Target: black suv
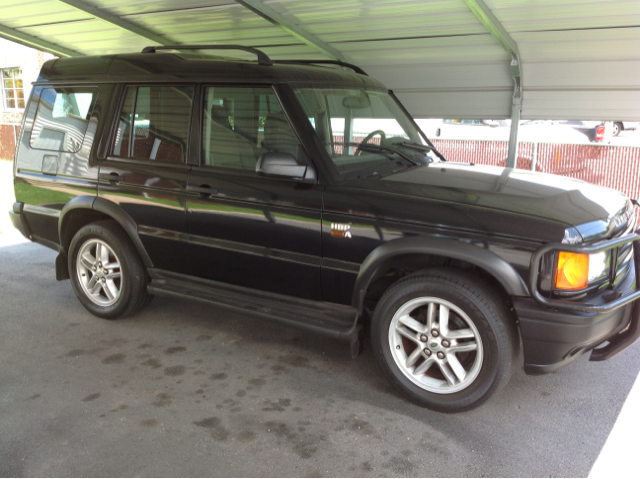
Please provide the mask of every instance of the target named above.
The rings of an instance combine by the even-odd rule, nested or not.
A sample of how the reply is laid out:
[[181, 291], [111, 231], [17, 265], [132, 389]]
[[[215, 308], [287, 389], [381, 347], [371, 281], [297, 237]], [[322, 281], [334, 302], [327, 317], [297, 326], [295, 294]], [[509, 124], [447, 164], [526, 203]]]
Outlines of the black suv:
[[78, 299], [92, 314], [109, 320], [137, 313], [158, 293], [200, 298], [349, 342], [355, 357], [367, 338], [386, 377], [410, 400], [438, 411], [461, 411], [481, 404], [507, 382], [523, 342], [525, 371], [533, 375], [554, 371], [591, 350], [591, 360], [606, 360], [631, 345], [640, 334], [637, 305], [638, 247], [633, 203], [620, 193], [570, 179], [520, 170], [447, 162], [389, 90], [352, 64], [327, 61], [274, 61], [258, 50], [237, 46], [210, 47], [246, 50], [258, 56], [255, 62], [187, 52], [208, 47], [147, 47], [142, 53], [52, 60], [44, 64], [25, 113], [15, 164], [15, 202], [11, 216], [14, 224], [28, 239], [57, 250], [56, 279], [70, 279]]

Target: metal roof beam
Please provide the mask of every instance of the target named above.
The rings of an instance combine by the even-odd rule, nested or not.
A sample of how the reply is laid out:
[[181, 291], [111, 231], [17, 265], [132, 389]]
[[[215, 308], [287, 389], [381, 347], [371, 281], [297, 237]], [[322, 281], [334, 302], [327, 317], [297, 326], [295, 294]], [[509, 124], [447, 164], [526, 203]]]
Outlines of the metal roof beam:
[[517, 56], [519, 61], [520, 56], [517, 44], [511, 37], [483, 0], [463, 0], [489, 32], [503, 47], [506, 50], [510, 53]]
[[74, 50], [52, 43], [40, 38], [30, 35], [9, 27], [0, 24], [0, 37], [1, 37], [28, 47], [35, 48], [42, 51], [48, 52], [61, 57], [66, 57], [83, 56], [83, 54]]
[[57, 0], [84, 12], [96, 18], [124, 29], [161, 45], [174, 45], [179, 42], [173, 41], [166, 37], [161, 36], [123, 19], [102, 9], [97, 8], [82, 1], [78, 0]]
[[511, 126], [509, 144], [507, 163], [507, 167], [516, 167], [518, 144], [518, 135], [522, 97], [522, 75], [520, 55], [518, 46], [483, 0], [463, 0], [489, 32], [512, 57], [511, 64], [511, 72], [514, 82], [514, 90], [512, 102]]
[[237, 2], [304, 43], [309, 46], [317, 50], [332, 59], [347, 61], [342, 53], [306, 30], [272, 8], [259, 0], [234, 0]]

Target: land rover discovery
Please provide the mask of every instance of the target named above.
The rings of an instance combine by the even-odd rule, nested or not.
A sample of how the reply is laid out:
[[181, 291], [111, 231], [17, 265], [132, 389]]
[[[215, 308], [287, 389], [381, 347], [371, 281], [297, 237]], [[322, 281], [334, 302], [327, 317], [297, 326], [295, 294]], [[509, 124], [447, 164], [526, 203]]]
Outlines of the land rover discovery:
[[[358, 67], [338, 61], [273, 61], [260, 50], [235, 46], [147, 47], [141, 53], [49, 60], [43, 66], [25, 111], [14, 168], [16, 201], [10, 214], [15, 227], [31, 240], [57, 251], [56, 279], [69, 279], [78, 299], [91, 314], [110, 320], [135, 314], [147, 306], [156, 293], [195, 297], [348, 342], [355, 357], [367, 339], [384, 374], [402, 394], [416, 403], [440, 411], [461, 411], [478, 406], [506, 384], [523, 348], [524, 370], [531, 375], [552, 372], [590, 351], [590, 360], [608, 360], [638, 339], [638, 246], [633, 202], [620, 193], [571, 179], [520, 170], [446, 161], [391, 92]], [[221, 48], [255, 53], [257, 62], [208, 55]]]

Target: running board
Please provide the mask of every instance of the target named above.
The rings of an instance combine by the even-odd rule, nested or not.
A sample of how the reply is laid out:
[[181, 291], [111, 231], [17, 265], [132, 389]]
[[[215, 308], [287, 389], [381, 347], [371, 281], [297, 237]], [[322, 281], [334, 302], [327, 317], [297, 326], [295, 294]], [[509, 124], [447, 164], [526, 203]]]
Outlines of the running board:
[[360, 331], [362, 327], [357, 324], [357, 310], [351, 306], [308, 300], [212, 281], [149, 267], [148, 272], [152, 280], [148, 287], [149, 294], [165, 294], [182, 297], [188, 297], [215, 303], [239, 311], [247, 312], [291, 326], [350, 342], [353, 358], [361, 351]]

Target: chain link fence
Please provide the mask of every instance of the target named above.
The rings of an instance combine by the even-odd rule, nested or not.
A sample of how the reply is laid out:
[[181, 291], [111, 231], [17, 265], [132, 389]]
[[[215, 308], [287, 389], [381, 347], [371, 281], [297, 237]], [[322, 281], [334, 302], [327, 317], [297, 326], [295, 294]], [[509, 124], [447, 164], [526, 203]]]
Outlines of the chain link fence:
[[[587, 182], [617, 190], [632, 198], [640, 198], [640, 147], [567, 144], [539, 143], [526, 143], [519, 143], [517, 168], [531, 170], [576, 178]], [[432, 140], [435, 146], [448, 160], [453, 161], [498, 166], [506, 166], [508, 142], [500, 141], [451, 140]]]

